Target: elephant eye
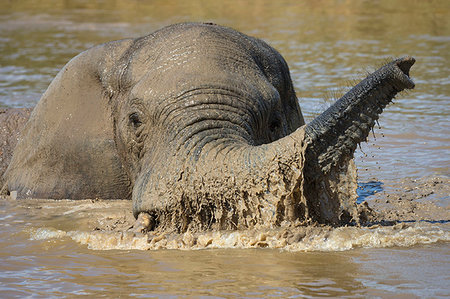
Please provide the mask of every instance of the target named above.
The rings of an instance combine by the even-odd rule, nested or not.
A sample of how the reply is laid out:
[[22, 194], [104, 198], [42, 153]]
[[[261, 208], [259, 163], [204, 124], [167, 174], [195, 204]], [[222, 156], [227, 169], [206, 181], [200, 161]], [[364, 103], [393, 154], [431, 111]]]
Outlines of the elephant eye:
[[277, 120], [275, 120], [271, 122], [269, 126], [270, 131], [275, 131], [279, 129], [280, 127], [280, 122]]
[[130, 125], [131, 125], [136, 129], [142, 125], [142, 122], [138, 113], [137, 114], [136, 112], [129, 115], [129, 119]]

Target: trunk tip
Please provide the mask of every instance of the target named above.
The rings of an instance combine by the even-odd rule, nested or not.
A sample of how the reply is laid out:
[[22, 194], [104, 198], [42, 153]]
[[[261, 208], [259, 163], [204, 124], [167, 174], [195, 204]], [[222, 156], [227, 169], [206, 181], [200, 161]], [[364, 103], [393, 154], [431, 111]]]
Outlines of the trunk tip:
[[416, 61], [415, 58], [414, 58], [410, 56], [407, 56], [396, 60], [396, 64], [402, 71], [405, 75], [409, 76], [409, 73], [410, 69], [415, 62]]
[[411, 67], [415, 64], [416, 59], [410, 56], [405, 56], [407, 57], [400, 58], [394, 61], [394, 63], [400, 70], [403, 74], [403, 80], [406, 84], [406, 88], [411, 89], [415, 87], [415, 83], [411, 80], [410, 75], [410, 71]]

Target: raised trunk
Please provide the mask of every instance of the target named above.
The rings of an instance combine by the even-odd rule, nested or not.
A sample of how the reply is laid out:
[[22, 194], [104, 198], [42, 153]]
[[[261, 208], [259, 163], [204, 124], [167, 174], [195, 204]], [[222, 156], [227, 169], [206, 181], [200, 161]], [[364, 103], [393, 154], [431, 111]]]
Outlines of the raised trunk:
[[384, 66], [359, 83], [333, 105], [309, 124], [300, 128], [292, 134], [270, 144], [240, 149], [242, 160], [231, 162], [243, 169], [249, 169], [248, 175], [254, 180], [260, 180], [259, 184], [264, 189], [259, 196], [264, 198], [268, 206], [276, 207], [270, 212], [275, 216], [268, 220], [272, 223], [279, 223], [283, 221], [312, 221], [337, 225], [359, 220], [356, 207], [357, 187], [356, 169], [352, 159], [357, 145], [366, 139], [371, 129], [386, 105], [402, 90], [414, 88], [414, 84], [409, 77], [409, 71], [415, 60], [411, 57], [406, 57], [394, 61]]
[[366, 140], [369, 133], [385, 107], [401, 90], [414, 88], [414, 84], [409, 77], [409, 71], [415, 60], [411, 57], [405, 57], [394, 61], [384, 66], [359, 83], [334, 104], [305, 127], [306, 141], [308, 145], [305, 152], [305, 163], [304, 170], [305, 184], [304, 195], [310, 209], [310, 217], [321, 222], [346, 223], [352, 220], [357, 220], [355, 205], [356, 195], [356, 171], [352, 161], [357, 145], [361, 142]]
[[[352, 159], [355, 149], [359, 143], [366, 140], [371, 129], [386, 105], [392, 100], [397, 93], [405, 89], [414, 89], [414, 84], [409, 77], [409, 71], [415, 60], [411, 57], [406, 57], [394, 61], [384, 66], [363, 80], [323, 113], [306, 126], [299, 129], [304, 129], [305, 136], [303, 142], [305, 147], [303, 155], [304, 163], [295, 163], [303, 166], [301, 181], [297, 183], [301, 199], [291, 199], [295, 202], [301, 202], [300, 206], [305, 206], [302, 210], [294, 213], [304, 219], [308, 219], [322, 223], [341, 224], [359, 220], [356, 209], [356, 170]], [[270, 146], [275, 148], [270, 150], [275, 153], [280, 146], [284, 148], [294, 147], [293, 141], [299, 137], [297, 132]], [[268, 164], [272, 160], [269, 155]], [[272, 167], [263, 167], [262, 169], [269, 169]], [[293, 179], [285, 178], [288, 182]], [[300, 153], [294, 153], [297, 157]]]
[[401, 90], [414, 88], [414, 84], [409, 77], [409, 69], [415, 62], [414, 58], [406, 57], [394, 61], [384, 66], [359, 83], [328, 109], [306, 126], [305, 131], [308, 139], [307, 164], [314, 170], [319, 167], [320, 172], [316, 173], [317, 177], [330, 172], [332, 168], [337, 166], [343, 161], [344, 157], [352, 156], [358, 144], [366, 139], [375, 122], [385, 107], [394, 97]]

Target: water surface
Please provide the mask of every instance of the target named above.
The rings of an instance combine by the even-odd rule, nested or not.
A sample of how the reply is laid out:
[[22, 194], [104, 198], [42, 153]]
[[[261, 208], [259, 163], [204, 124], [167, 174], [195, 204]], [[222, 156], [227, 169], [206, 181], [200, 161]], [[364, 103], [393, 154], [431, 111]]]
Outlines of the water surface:
[[[20, 1], [3, 1], [0, 5], [0, 107], [33, 107], [60, 68], [76, 54], [94, 45], [111, 40], [144, 35], [171, 23], [186, 21], [205, 21], [218, 23], [264, 39], [280, 51], [290, 66], [292, 77], [303, 112], [308, 122], [357, 81], [389, 59], [406, 55], [414, 56], [417, 61], [411, 72], [417, 88], [401, 95], [383, 113], [379, 121], [381, 128], [375, 128], [375, 135], [356, 154], [361, 185], [380, 189], [398, 179], [443, 176], [450, 176], [450, 24], [450, 6], [448, 1], [237, 1], [112, 1], [74, 1], [24, 0]], [[167, 250], [153, 251], [123, 250], [100, 251], [91, 249], [67, 236], [32, 239], [33, 232], [41, 227], [53, 231], [63, 230], [64, 223], [75, 220], [66, 215], [42, 216], [12, 202], [2, 200], [0, 214], [0, 277], [2, 297], [85, 295], [113, 294], [123, 297], [186, 295], [197, 296], [247, 297], [288, 296], [315, 297], [319, 296], [376, 297], [449, 297], [449, 254], [447, 237], [438, 238], [431, 242], [417, 242], [413, 245], [384, 243], [380, 234], [372, 235], [381, 245], [356, 246], [353, 250], [337, 246], [331, 251], [289, 252], [272, 249], [224, 249], [192, 251]], [[448, 223], [432, 228], [433, 233], [443, 231], [448, 235]], [[445, 208], [449, 196], [439, 199]]]

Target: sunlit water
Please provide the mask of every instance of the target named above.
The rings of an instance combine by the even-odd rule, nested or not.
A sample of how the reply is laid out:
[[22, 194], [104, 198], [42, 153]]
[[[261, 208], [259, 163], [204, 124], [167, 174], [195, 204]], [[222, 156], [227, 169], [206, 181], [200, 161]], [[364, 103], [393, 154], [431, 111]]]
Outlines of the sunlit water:
[[[356, 154], [361, 185], [369, 188], [360, 192], [363, 197], [383, 188], [384, 184], [398, 178], [444, 176], [450, 175], [450, 67], [450, 6], [447, 1], [202, 1], [30, 1], [4, 1], [0, 3], [0, 107], [33, 107], [61, 67], [76, 54], [96, 44], [120, 38], [141, 36], [168, 24], [184, 21], [212, 21], [264, 39], [281, 52], [290, 66], [292, 77], [303, 112], [308, 122], [357, 81], [392, 57], [413, 55], [417, 61], [411, 72], [417, 88], [401, 95], [382, 114], [374, 136]], [[166, 250], [139, 251], [129, 244], [128, 249], [103, 251], [94, 250], [100, 241], [109, 242], [105, 235], [96, 243], [82, 237], [77, 222], [70, 214], [33, 213], [25, 205], [3, 200], [0, 207], [0, 297], [97, 295], [104, 294], [112, 297], [189, 295], [194, 296], [249, 297], [286, 296], [315, 297], [319, 296], [378, 297], [445, 297], [450, 295], [448, 286], [449, 270], [448, 224], [415, 223], [409, 232], [397, 232], [392, 228], [372, 232], [347, 228], [300, 244], [291, 250], [263, 249]]]

